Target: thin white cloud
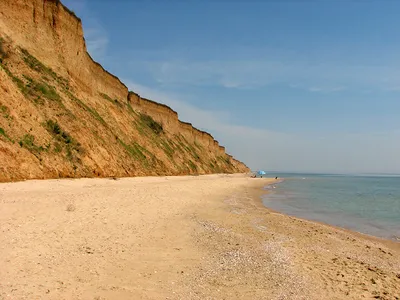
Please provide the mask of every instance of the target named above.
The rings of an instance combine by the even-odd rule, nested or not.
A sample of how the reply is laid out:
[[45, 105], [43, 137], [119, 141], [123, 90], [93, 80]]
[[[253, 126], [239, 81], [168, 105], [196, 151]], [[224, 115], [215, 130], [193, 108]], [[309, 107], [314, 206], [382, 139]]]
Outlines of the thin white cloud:
[[314, 92], [327, 93], [338, 92], [346, 90], [346, 87], [342, 86], [328, 87], [314, 87], [316, 86], [308, 88], [308, 89], [310, 92]]
[[400, 73], [397, 66], [342, 65], [325, 63], [321, 64], [312, 64], [304, 62], [289, 61], [247, 60], [222, 61], [164, 61], [132, 62], [132, 65], [150, 73], [157, 82], [166, 86], [171, 85], [202, 86], [214, 85], [229, 88], [257, 88], [274, 84], [278, 84], [311, 92], [320, 92], [327, 93], [338, 92], [349, 89], [362, 91], [367, 87], [371, 89], [388, 90], [400, 86]]
[[167, 105], [178, 112], [180, 119], [187, 122], [193, 123], [197, 128], [202, 129], [210, 129], [210, 127], [214, 128], [218, 127], [222, 124], [229, 122], [229, 113], [223, 112], [203, 110], [196, 107], [188, 104], [183, 101], [179, 100], [180, 96], [170, 94], [135, 83], [128, 80], [122, 80], [128, 87], [130, 89], [141, 95], [141, 96]]
[[354, 173], [400, 173], [400, 162], [397, 158], [400, 151], [400, 131], [388, 132], [378, 132], [367, 134], [344, 134], [314, 135], [306, 134], [300, 135], [290, 134], [245, 126], [237, 125], [229, 118], [229, 114], [200, 109], [183, 101], [176, 95], [172, 95], [131, 82], [125, 81], [129, 88], [145, 97], [168, 105], [178, 112], [180, 119], [191, 122], [195, 127], [211, 132], [218, 141], [226, 147], [228, 152], [246, 163], [252, 168], [265, 168], [269, 170], [321, 172]]
[[85, 36], [87, 48], [92, 57], [96, 59], [101, 59], [106, 53], [109, 41], [106, 31], [94, 21], [91, 21], [85, 30]]
[[224, 80], [222, 80], [221, 83], [222, 86], [226, 88], [240, 88], [241, 86], [240, 84], [234, 81]]

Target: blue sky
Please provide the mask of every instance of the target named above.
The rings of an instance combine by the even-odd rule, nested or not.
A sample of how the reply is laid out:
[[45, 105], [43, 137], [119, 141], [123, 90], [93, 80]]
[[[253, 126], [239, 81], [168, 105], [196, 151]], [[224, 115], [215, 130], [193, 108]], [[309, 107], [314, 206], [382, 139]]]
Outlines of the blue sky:
[[178, 112], [180, 118], [212, 133], [229, 152], [252, 167], [270, 170], [349, 173], [400, 173], [400, 100], [400, 42], [395, 29], [400, 28], [400, 4], [396, 1], [335, 1], [331, 0], [297, 1], [244, 1], [236, 0], [198, 1], [122, 1], [64, 0], [64, 4], [73, 9], [82, 20], [88, 49], [93, 58], [118, 77], [131, 89], [146, 97], [169, 105]]

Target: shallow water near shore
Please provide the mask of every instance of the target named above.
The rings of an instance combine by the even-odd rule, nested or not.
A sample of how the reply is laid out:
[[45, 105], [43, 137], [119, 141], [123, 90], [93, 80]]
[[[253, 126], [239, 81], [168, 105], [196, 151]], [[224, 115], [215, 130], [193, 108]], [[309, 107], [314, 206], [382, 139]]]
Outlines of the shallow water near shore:
[[400, 242], [400, 176], [365, 176], [298, 174], [274, 174], [270, 175], [286, 178], [281, 182], [266, 187], [270, 192], [262, 198], [264, 205], [274, 210], [290, 215], [322, 222], [367, 234], [390, 239]]

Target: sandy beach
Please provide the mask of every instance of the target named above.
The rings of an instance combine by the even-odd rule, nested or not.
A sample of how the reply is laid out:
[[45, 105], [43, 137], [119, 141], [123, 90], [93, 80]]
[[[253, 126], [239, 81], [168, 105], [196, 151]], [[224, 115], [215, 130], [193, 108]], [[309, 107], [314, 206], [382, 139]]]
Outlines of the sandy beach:
[[155, 177], [108, 179], [89, 179], [30, 181], [0, 184], [0, 299], [258, 299], [400, 299], [400, 244], [317, 223], [279, 214], [264, 207], [261, 202], [262, 188], [274, 179], [254, 179], [244, 175], [209, 175], [205, 176]]

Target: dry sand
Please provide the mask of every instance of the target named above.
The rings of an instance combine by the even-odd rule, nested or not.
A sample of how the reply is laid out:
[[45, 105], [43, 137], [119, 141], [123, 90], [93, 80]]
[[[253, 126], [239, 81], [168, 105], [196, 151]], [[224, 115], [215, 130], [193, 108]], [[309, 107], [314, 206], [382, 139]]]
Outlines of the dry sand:
[[400, 251], [398, 243], [378, 239], [336, 228], [275, 213], [263, 207], [259, 198], [262, 186], [274, 180], [249, 178], [242, 175], [211, 175], [203, 176], [107, 179], [51, 180], [0, 184], [0, 299], [278, 299], [359, 299], [363, 298], [400, 299]]

